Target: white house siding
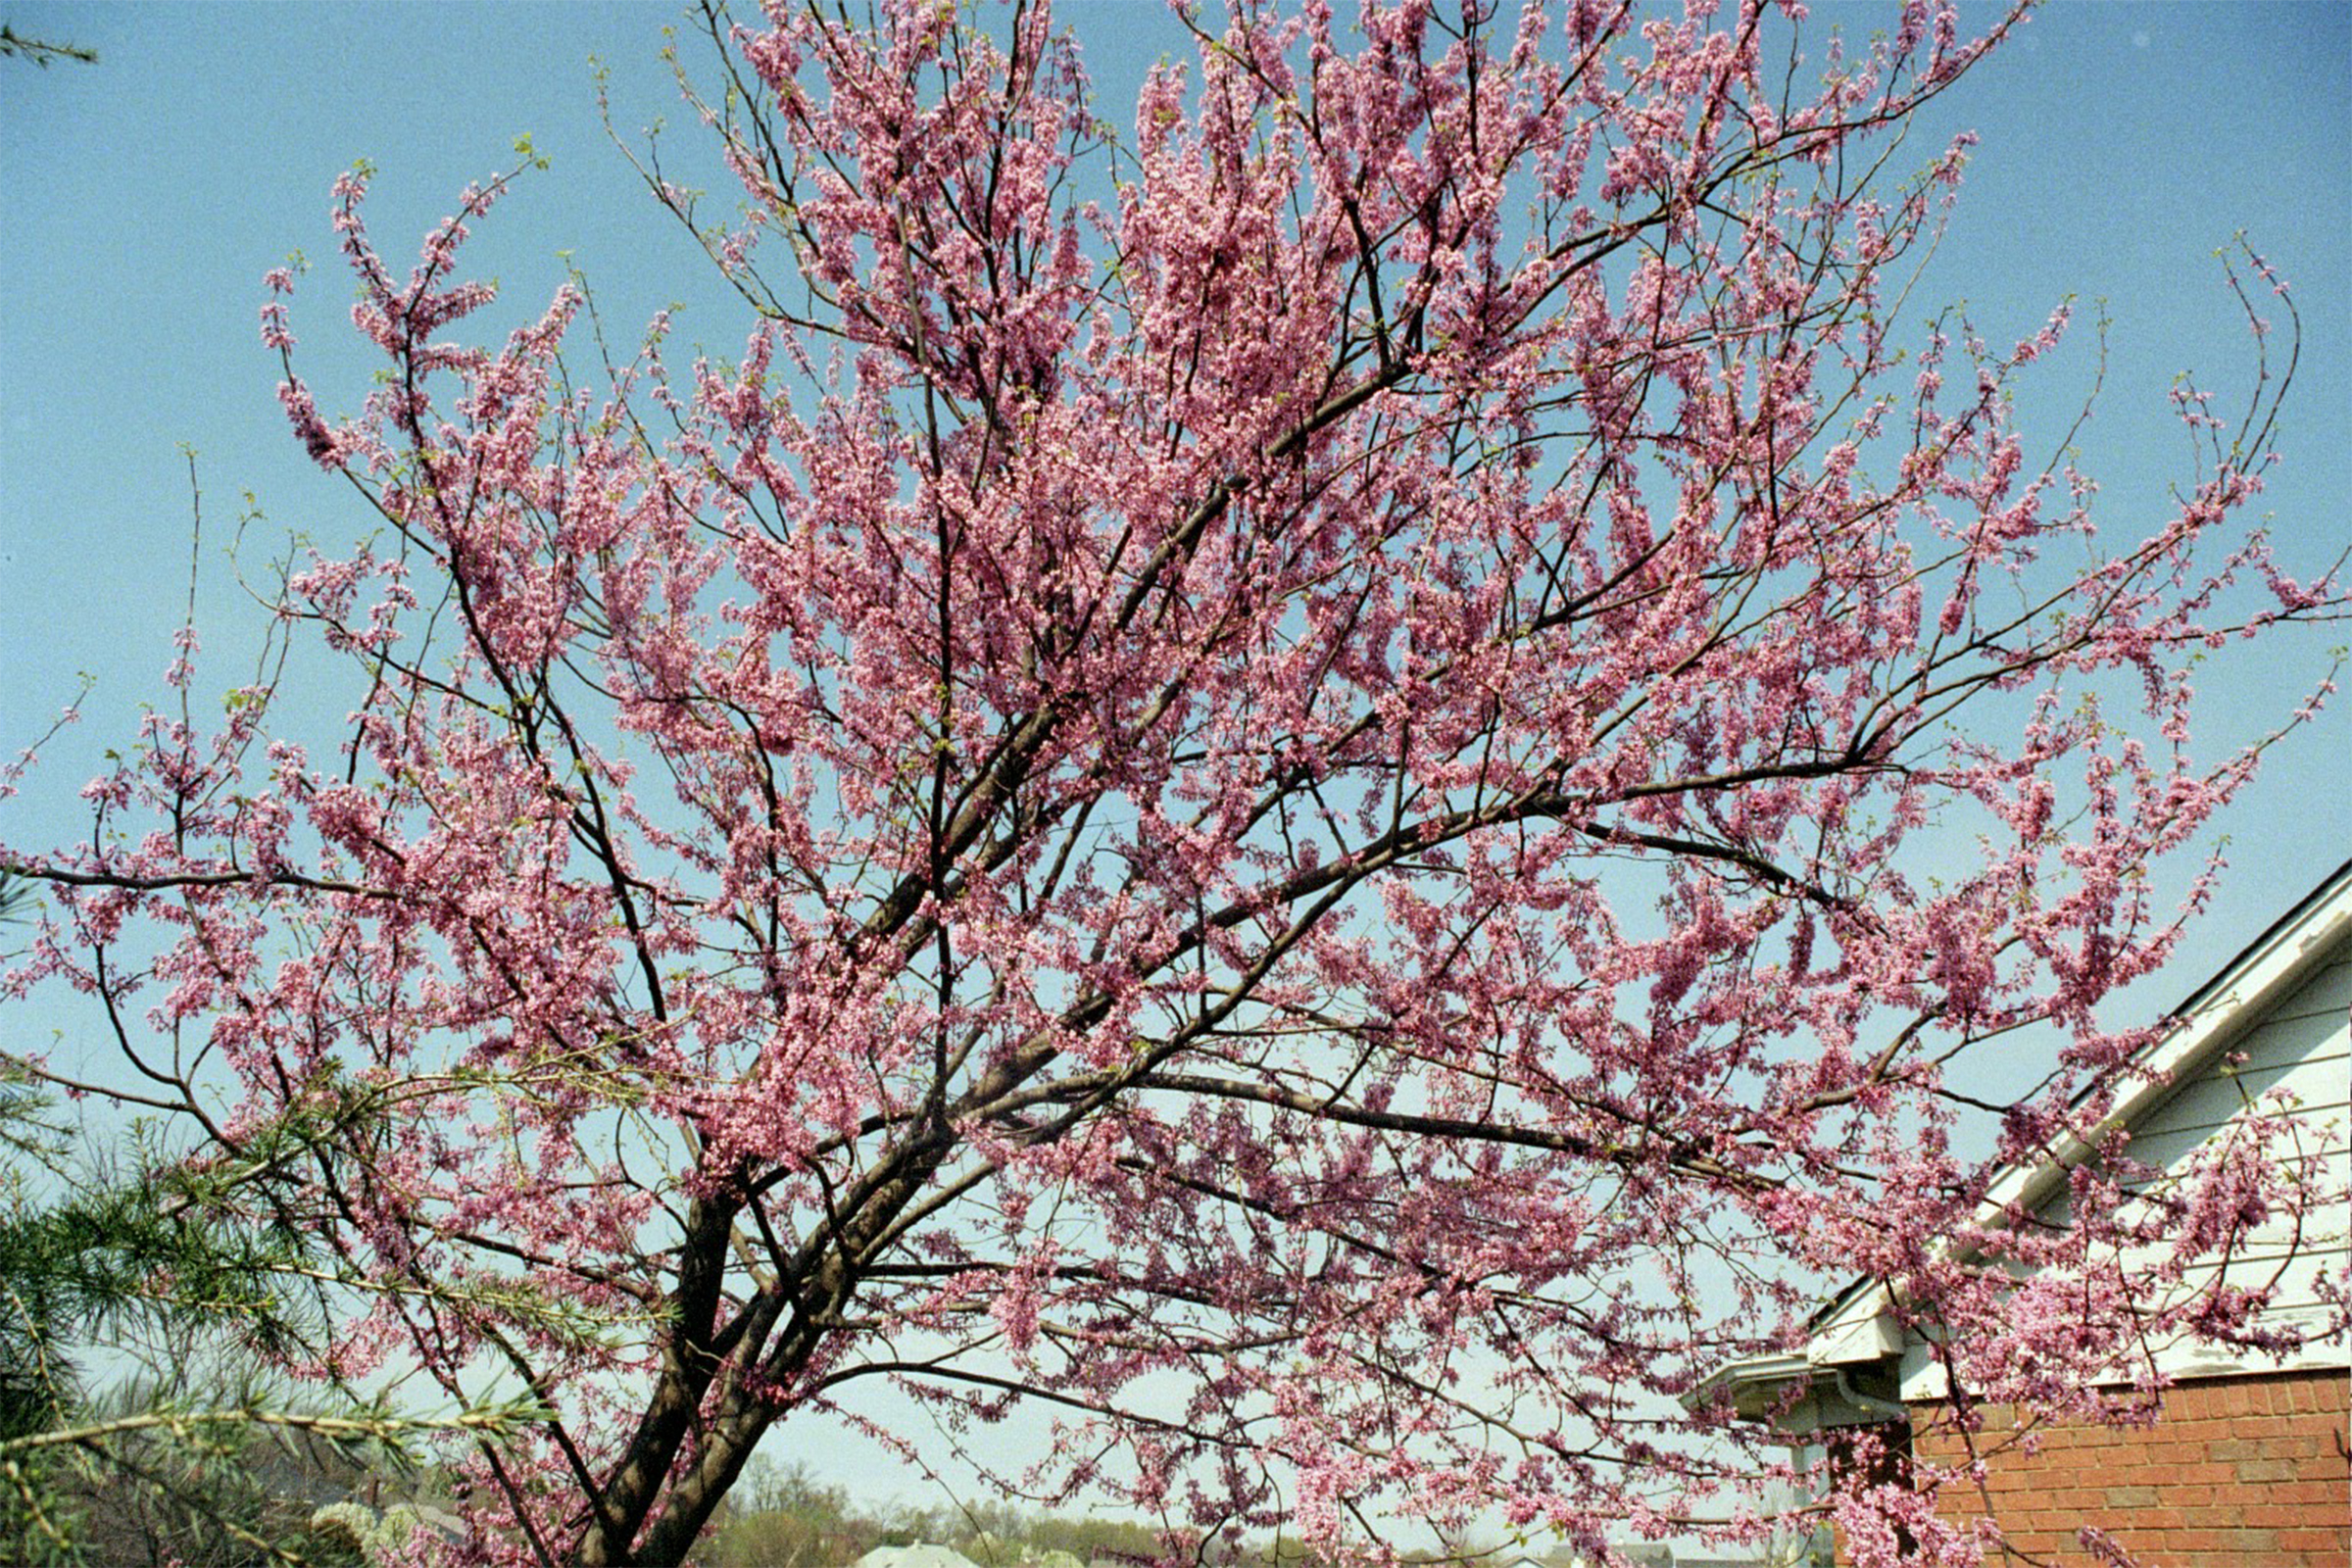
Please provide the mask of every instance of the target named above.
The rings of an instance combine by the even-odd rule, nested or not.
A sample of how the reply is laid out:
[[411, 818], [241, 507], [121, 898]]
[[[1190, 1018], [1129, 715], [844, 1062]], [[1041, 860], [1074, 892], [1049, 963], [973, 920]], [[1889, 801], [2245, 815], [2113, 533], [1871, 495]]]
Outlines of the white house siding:
[[[2334, 953], [2321, 958], [2300, 984], [2264, 1011], [2204, 1069], [2132, 1118], [2129, 1153], [2162, 1182], [2184, 1171], [2201, 1149], [2226, 1132], [2250, 1102], [2281, 1090], [2291, 1097], [2294, 1143], [2304, 1151], [2298, 1162], [2324, 1185], [2299, 1236], [2277, 1220], [2257, 1230], [2227, 1268], [2229, 1282], [2248, 1286], [2276, 1278], [2278, 1290], [2265, 1322], [2297, 1326], [2317, 1325], [2328, 1316], [2318, 1289], [2323, 1278], [2340, 1274], [2352, 1256], [2352, 930], [2339, 926], [2328, 934]], [[2308, 1347], [2283, 1360], [2182, 1341], [2158, 1348], [2157, 1365], [2174, 1377], [2344, 1366], [2348, 1350], [2340, 1339]], [[1943, 1379], [1937, 1361], [1915, 1340], [1902, 1355], [1901, 1397], [1907, 1401], [1941, 1396]], [[2043, 1218], [2058, 1222], [2063, 1216], [2063, 1199], [2042, 1209]], [[2216, 1269], [2192, 1278], [2192, 1286], [2210, 1286]]]
[[[2297, 1237], [2290, 1225], [2277, 1221], [2257, 1231], [2224, 1276], [2232, 1284], [2251, 1285], [2277, 1276], [2279, 1286], [2268, 1320], [2284, 1325], [2315, 1325], [2327, 1315], [2317, 1288], [2324, 1276], [2343, 1270], [2352, 1251], [2352, 944], [2343, 944], [2328, 962], [2267, 1015], [2235, 1046], [2243, 1064], [2219, 1063], [2157, 1107], [2135, 1126], [2131, 1148], [2133, 1158], [2155, 1169], [2176, 1173], [2251, 1102], [2281, 1093], [2288, 1096], [2300, 1164], [2324, 1195]], [[2179, 1345], [2158, 1357], [2166, 1371], [2180, 1375], [2277, 1368], [2282, 1363], [2230, 1357], [2208, 1347]], [[2310, 1348], [2283, 1366], [2343, 1365], [2347, 1353], [2341, 1343]]]

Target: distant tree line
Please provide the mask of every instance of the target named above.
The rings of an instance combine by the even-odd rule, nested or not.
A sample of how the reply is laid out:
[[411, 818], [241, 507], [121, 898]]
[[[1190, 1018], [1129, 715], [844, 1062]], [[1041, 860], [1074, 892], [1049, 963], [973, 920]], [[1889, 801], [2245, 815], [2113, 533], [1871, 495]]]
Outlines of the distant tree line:
[[[695, 1568], [845, 1568], [875, 1547], [928, 1544], [950, 1546], [983, 1568], [1087, 1568], [1109, 1564], [1148, 1565], [1163, 1558], [1165, 1545], [1154, 1528], [1137, 1519], [1051, 1512], [1002, 1500], [863, 1503], [840, 1486], [822, 1481], [804, 1463], [770, 1464], [757, 1460], [694, 1551]], [[1568, 1549], [1466, 1544], [1404, 1550], [1399, 1560], [1409, 1564], [1497, 1565], [1530, 1561], [1564, 1568], [1577, 1560]], [[1319, 1561], [1296, 1535], [1253, 1537], [1237, 1548], [1204, 1558], [1224, 1568], [1302, 1568]]]
[[819, 1480], [805, 1464], [757, 1465], [707, 1533], [694, 1557], [705, 1568], [840, 1568], [878, 1546], [929, 1543], [952, 1546], [984, 1568], [1069, 1568], [1104, 1559], [1152, 1562], [1160, 1552], [1160, 1539], [1151, 1527], [1133, 1520], [1054, 1514], [1000, 1501], [866, 1504], [854, 1499], [845, 1488]]

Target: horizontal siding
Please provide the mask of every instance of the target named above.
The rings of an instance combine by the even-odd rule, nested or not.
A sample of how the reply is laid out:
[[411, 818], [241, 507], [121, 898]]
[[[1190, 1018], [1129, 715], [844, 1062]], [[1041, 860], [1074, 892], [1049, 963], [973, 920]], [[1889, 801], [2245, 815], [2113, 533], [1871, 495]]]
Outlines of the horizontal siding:
[[[2198, 1152], [2237, 1123], [2234, 1117], [2225, 1117], [2208, 1124], [2142, 1132], [2132, 1138], [2123, 1152], [2126, 1157], [2155, 1173], [2154, 1180], [2182, 1168]], [[2316, 1102], [2303, 1096], [2291, 1116], [2293, 1130], [2279, 1133], [2282, 1149], [2321, 1150], [2352, 1128], [2352, 1110], [2340, 1098], [2332, 1102]]]
[[[2249, 1102], [2280, 1091], [2293, 1098], [2292, 1128], [2281, 1153], [2315, 1181], [2319, 1190], [2300, 1229], [2275, 1217], [2243, 1237], [2226, 1269], [2219, 1261], [2193, 1268], [2179, 1289], [2191, 1294], [2208, 1290], [2220, 1279], [2238, 1287], [2273, 1287], [2266, 1324], [2311, 1330], [2328, 1319], [2323, 1281], [2342, 1271], [2352, 1251], [2352, 943], [2268, 1012], [2232, 1049], [2241, 1064], [2219, 1061], [2132, 1124], [2129, 1155], [2154, 1171], [2153, 1184], [2183, 1178], [2202, 1150], [2240, 1117]], [[2157, 1365], [2174, 1376], [2267, 1369], [2279, 1364], [2270, 1357], [2183, 1341], [2159, 1348]], [[1916, 1348], [1905, 1357], [1904, 1397], [1931, 1391], [1941, 1379]], [[2310, 1348], [2287, 1358], [2295, 1366], [2342, 1366], [2347, 1352], [2340, 1342]], [[2168, 1249], [2147, 1249], [2124, 1259], [2126, 1268], [2136, 1269], [2159, 1262]], [[2062, 1196], [2043, 1212], [2044, 1220], [2060, 1223], [2066, 1210]]]
[[2258, 1098], [2278, 1088], [2290, 1089], [2307, 1102], [2341, 1102], [2346, 1099], [2345, 1063], [2352, 1054], [2352, 1022], [2330, 1015], [2271, 1023], [2248, 1038], [2249, 1055], [2244, 1064], [2220, 1063], [2183, 1085], [2135, 1124], [2141, 1132], [2210, 1122], [2201, 1102], [2224, 1098], [2231, 1112], [2245, 1099]]
[[2292, 1019], [2307, 1016], [2332, 1014], [2340, 1019], [2352, 1011], [2352, 953], [2339, 956], [2318, 972], [2293, 995], [2283, 1001], [2271, 1014], [2272, 1019]]
[[[2299, 1114], [2333, 1122], [2352, 1100], [2352, 1015], [2332, 1004], [2287, 1016], [2283, 1008], [2247, 1034], [2238, 1046], [2243, 1064], [2220, 1062], [2145, 1115], [2132, 1127], [2135, 1157], [2159, 1166], [2184, 1154], [2207, 1133], [2230, 1122], [2250, 1101], [2283, 1089], [2299, 1102]], [[2288, 999], [2290, 1004], [2333, 988], [2329, 977], [2340, 974], [2352, 979], [2352, 966], [2338, 964]]]
[[[2219, 1346], [2181, 1336], [2150, 1346], [2156, 1366], [2169, 1377], [2205, 1376], [2287, 1368], [2343, 1367], [2347, 1353], [2342, 1342], [2311, 1344], [2281, 1356]], [[2278, 1286], [2263, 1323], [2316, 1334], [2328, 1320], [2328, 1308], [2322, 1297], [2322, 1279], [2344, 1262], [2340, 1251], [2330, 1256], [2306, 1254], [2265, 1266], [2255, 1278], [2267, 1280], [2276, 1272]], [[1946, 1386], [1940, 1362], [1928, 1348], [1915, 1340], [1906, 1347], [1899, 1373], [1899, 1396], [1906, 1401], [1940, 1397]], [[2209, 1289], [2214, 1279], [2213, 1269], [2195, 1271], [2180, 1288], [2188, 1292]], [[2115, 1382], [2129, 1381], [2132, 1368], [2118, 1372]]]
[[[2328, 1253], [2306, 1252], [2290, 1258], [2274, 1258], [2259, 1264], [2233, 1262], [2229, 1275], [2231, 1284], [2271, 1286], [2271, 1303], [2261, 1320], [2267, 1326], [2301, 1329], [2316, 1334], [2328, 1323], [2331, 1309], [2325, 1295], [2325, 1280], [2342, 1268], [2346, 1257], [2340, 1247]], [[2185, 1363], [2226, 1363], [2248, 1370], [2272, 1364], [2265, 1355], [2207, 1345], [2183, 1337], [2160, 1348], [2158, 1365], [2175, 1373]], [[2311, 1347], [2300, 1361], [2314, 1356], [2342, 1365], [2346, 1352], [2340, 1341]], [[2199, 1270], [2181, 1283], [2184, 1291], [2199, 1291], [2211, 1288], [2215, 1270]]]

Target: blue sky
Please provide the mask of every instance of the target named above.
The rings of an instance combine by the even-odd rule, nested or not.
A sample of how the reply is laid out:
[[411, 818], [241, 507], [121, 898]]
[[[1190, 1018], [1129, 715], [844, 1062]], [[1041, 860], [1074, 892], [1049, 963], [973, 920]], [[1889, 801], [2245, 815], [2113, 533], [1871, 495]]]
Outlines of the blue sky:
[[[254, 625], [224, 549], [250, 493], [249, 570], [291, 530], [337, 542], [367, 527], [354, 499], [306, 461], [273, 399], [278, 368], [256, 335], [262, 272], [301, 249], [316, 263], [294, 307], [301, 362], [331, 412], [355, 402], [367, 368], [340, 318], [349, 296], [326, 221], [329, 183], [358, 157], [379, 167], [370, 218], [388, 253], [399, 257], [467, 182], [505, 166], [519, 134], [552, 160], [482, 226], [471, 264], [507, 287], [498, 324], [535, 315], [571, 261], [585, 270], [609, 328], [624, 336], [668, 302], [684, 301], [679, 339], [732, 351], [745, 323], [704, 280], [699, 256], [650, 203], [598, 122], [588, 59], [610, 65], [614, 121], [626, 132], [681, 110], [659, 55], [670, 4], [0, 5], [15, 31], [95, 47], [97, 67], [0, 65], [0, 754], [26, 745], [92, 675], [84, 718], [0, 814], [0, 837], [28, 842], [86, 831], [74, 791], [159, 686], [187, 585], [190, 506], [183, 445], [197, 451], [206, 513], [198, 610], [214, 657], [199, 685], [234, 685]], [[2352, 542], [2352, 5], [2059, 3], [1934, 110], [1901, 160], [1916, 166], [1964, 125], [1982, 133], [1952, 229], [1916, 297], [1931, 304], [1963, 299], [1993, 342], [2027, 333], [2066, 295], [2113, 315], [2106, 391], [2081, 445], [2119, 536], [2149, 526], [2189, 457], [2165, 396], [2184, 369], [2242, 393], [2252, 361], [2215, 252], [2240, 230], [2294, 283], [2307, 335], [2268, 505], [2290, 568], [2309, 575]], [[2172, 977], [2130, 1006], [2169, 1004], [2352, 849], [2352, 709], [2341, 704], [2284, 744], [2227, 824], [2235, 875]], [[2287, 637], [2254, 658], [2220, 661], [2204, 683], [2215, 741], [2242, 743], [2299, 700], [2348, 634], [2339, 626]], [[1106, 117], [1175, 35], [1154, 0], [1096, 0], [1063, 8], [1084, 38]], [[2054, 440], [2091, 381], [2087, 334], [2035, 380], [2023, 412]], [[1891, 8], [1828, 0], [1813, 19], [1866, 34]], [[700, 149], [699, 126], [675, 124], [679, 156]]]

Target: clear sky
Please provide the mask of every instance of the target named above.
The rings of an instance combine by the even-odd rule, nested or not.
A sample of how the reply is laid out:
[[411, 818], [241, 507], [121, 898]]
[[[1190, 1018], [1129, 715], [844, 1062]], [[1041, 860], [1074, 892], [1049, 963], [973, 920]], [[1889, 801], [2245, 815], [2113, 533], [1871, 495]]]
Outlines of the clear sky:
[[[611, 67], [613, 120], [626, 133], [667, 115], [681, 159], [702, 146], [659, 58], [669, 3], [71, 5], [0, 1], [15, 32], [95, 47], [98, 66], [0, 64], [0, 755], [20, 750], [94, 676], [84, 718], [0, 814], [0, 836], [26, 842], [87, 831], [74, 792], [155, 694], [187, 588], [190, 506], [184, 446], [196, 450], [206, 512], [198, 615], [212, 649], [249, 650], [253, 620], [224, 551], [248, 493], [262, 514], [246, 544], [256, 566], [294, 529], [330, 544], [367, 527], [353, 498], [307, 461], [274, 401], [277, 367], [256, 336], [262, 273], [298, 249], [315, 262], [294, 308], [300, 361], [330, 413], [356, 403], [367, 368], [341, 316], [350, 296], [327, 223], [327, 187], [358, 157], [377, 165], [372, 226], [395, 259], [526, 133], [551, 161], [483, 225], [470, 261], [508, 289], [493, 328], [536, 314], [571, 260], [586, 272], [610, 329], [625, 336], [663, 304], [685, 301], [678, 337], [732, 353], [746, 324], [706, 282], [699, 256], [650, 202], [599, 125], [589, 57]], [[1936, 108], [1908, 147], [1917, 165], [1964, 125], [1982, 133], [1954, 223], [1917, 298], [1965, 301], [1992, 342], [2030, 332], [2063, 297], [2104, 301], [2114, 319], [2105, 392], [2081, 446], [2119, 535], [2149, 525], [2189, 456], [2165, 395], [2184, 369], [2242, 396], [2252, 359], [2214, 252], [2241, 230], [2294, 285], [2306, 334], [2269, 509], [2290, 569], [2310, 575], [2352, 541], [2352, 5], [2328, 0], [2145, 5], [2060, 0]], [[2127, 1006], [2169, 1005], [2352, 849], [2352, 704], [2341, 702], [2282, 746], [2228, 823], [2234, 876], [2173, 977]], [[2298, 702], [2348, 635], [2339, 625], [2213, 666], [2205, 733], [2238, 744]], [[1108, 117], [1175, 35], [1154, 0], [1069, 4]], [[2087, 334], [2035, 380], [2026, 415], [2054, 441], [2092, 379]], [[1893, 12], [1875, 0], [1822, 0], [1813, 21], [1867, 34]], [[847, 1450], [824, 1468], [875, 1490]], [[223, 689], [241, 677], [216, 659], [199, 684]], [[690, 71], [708, 63], [691, 36], [680, 39]]]

